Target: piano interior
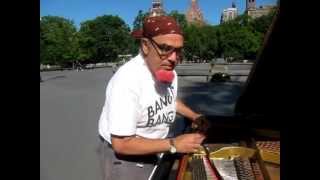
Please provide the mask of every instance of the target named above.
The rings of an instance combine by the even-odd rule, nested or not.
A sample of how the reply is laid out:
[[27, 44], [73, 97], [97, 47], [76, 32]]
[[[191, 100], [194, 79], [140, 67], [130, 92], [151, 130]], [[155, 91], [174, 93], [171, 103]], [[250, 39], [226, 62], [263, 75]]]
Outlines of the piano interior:
[[[205, 143], [203, 147], [196, 152], [191, 154], [186, 154], [174, 163], [171, 173], [173, 173], [172, 177], [176, 177], [177, 180], [218, 180], [280, 180], [280, 141], [275, 139], [271, 140], [257, 140], [252, 138], [250, 139], [237, 141], [226, 143]], [[204, 148], [207, 148], [208, 155], [205, 151]]]

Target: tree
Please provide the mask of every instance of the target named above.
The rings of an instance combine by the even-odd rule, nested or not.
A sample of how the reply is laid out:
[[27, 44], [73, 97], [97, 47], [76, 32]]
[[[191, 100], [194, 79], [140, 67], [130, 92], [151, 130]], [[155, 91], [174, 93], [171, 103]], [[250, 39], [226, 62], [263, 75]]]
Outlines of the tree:
[[168, 15], [174, 18], [175, 18], [175, 19], [178, 23], [182, 29], [186, 28], [187, 24], [187, 21], [185, 15], [178, 12], [179, 11], [174, 10], [172, 11], [168, 14]]
[[133, 23], [133, 30], [143, 29], [142, 28], [144, 18], [148, 16], [149, 14], [149, 12], [145, 12], [145, 13], [141, 10], [139, 10], [138, 14], [135, 19]]
[[203, 26], [199, 26], [191, 24], [191, 25], [186, 26], [184, 30], [185, 44], [184, 43], [185, 55], [186, 59], [193, 61], [200, 62], [209, 61], [216, 57], [217, 57], [218, 45], [217, 28], [214, 26], [207, 25]]
[[198, 61], [200, 57], [200, 49], [201, 43], [199, 37], [198, 39], [199, 32], [199, 28], [193, 25], [189, 25], [191, 26], [187, 26], [184, 30], [184, 53], [185, 58], [189, 61]]
[[128, 26], [122, 19], [117, 16], [107, 15], [97, 17], [93, 20], [89, 20], [82, 23], [79, 32], [80, 53], [80, 57], [84, 59], [81, 60], [89, 60], [94, 63], [99, 62], [107, 62], [118, 61], [118, 54], [132, 54], [134, 51], [134, 41], [130, 34], [130, 30]]
[[218, 40], [216, 32], [216, 27], [208, 25], [200, 27], [201, 32], [200, 37], [203, 48], [203, 52], [201, 54], [201, 58], [206, 61], [211, 60], [217, 57], [216, 52], [218, 48]]
[[274, 8], [273, 10], [272, 10], [266, 15], [260, 16], [262, 17], [257, 18], [252, 21], [250, 21], [252, 22], [248, 25], [251, 26], [251, 28], [260, 33], [265, 34], [270, 26], [273, 18], [276, 12]]
[[65, 66], [67, 64], [76, 59], [78, 55], [77, 52], [76, 28], [74, 25], [73, 21], [66, 19], [62, 17], [54, 16], [43, 16], [40, 21], [40, 63], [46, 64], [59, 65]]
[[274, 13], [272, 10], [268, 15], [259, 18], [253, 19], [246, 14], [238, 16], [236, 19], [223, 23], [218, 26], [217, 37], [218, 35], [218, 48], [217, 52], [218, 56], [223, 56], [228, 58], [234, 60], [245, 58], [250, 59], [255, 59], [257, 54], [258, 49], [261, 47], [264, 36], [271, 23]]

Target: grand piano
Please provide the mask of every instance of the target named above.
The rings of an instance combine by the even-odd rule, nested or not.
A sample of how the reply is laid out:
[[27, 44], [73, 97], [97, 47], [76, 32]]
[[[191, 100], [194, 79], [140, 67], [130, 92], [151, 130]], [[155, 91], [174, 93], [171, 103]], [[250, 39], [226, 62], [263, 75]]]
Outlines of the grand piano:
[[[279, 107], [278, 90], [277, 83], [281, 81], [281, 76], [274, 70], [279, 59], [278, 54], [280, 49], [279, 34], [279, 23], [280, 11], [279, 8], [268, 31], [265, 36], [263, 45], [252, 68], [239, 98], [237, 99], [234, 111], [234, 115], [230, 116], [205, 115], [210, 122], [210, 127], [203, 148], [198, 152], [191, 154], [164, 154], [162, 158], [149, 179], [154, 180], [174, 179], [178, 180], [211, 179], [230, 179], [275, 180], [280, 179], [280, 124], [276, 118], [277, 114], [277, 107]], [[189, 123], [185, 129], [185, 133], [191, 130]]]

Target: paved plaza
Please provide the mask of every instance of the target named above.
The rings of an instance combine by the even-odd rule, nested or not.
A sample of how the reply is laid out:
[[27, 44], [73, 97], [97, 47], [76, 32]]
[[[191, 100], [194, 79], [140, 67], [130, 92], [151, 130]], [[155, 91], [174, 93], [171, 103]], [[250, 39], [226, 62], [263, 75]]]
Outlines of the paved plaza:
[[[40, 82], [40, 180], [101, 180], [98, 157], [98, 121], [102, 107], [104, 103], [106, 84], [113, 74], [111, 68], [100, 68], [91, 70], [79, 71], [61, 71], [41, 72], [42, 82]], [[219, 83], [208, 83], [205, 77], [194, 77], [184, 76], [179, 78], [179, 83], [178, 96], [182, 98], [187, 104], [197, 111], [207, 114], [213, 114], [228, 115], [232, 114], [235, 103], [243, 87], [243, 82], [238, 81]]]

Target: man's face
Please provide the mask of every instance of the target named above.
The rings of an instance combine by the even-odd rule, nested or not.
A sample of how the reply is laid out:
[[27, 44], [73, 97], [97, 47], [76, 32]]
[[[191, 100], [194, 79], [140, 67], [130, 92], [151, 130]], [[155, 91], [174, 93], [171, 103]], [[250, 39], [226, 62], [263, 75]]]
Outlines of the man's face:
[[182, 60], [182, 58], [183, 36], [182, 36], [178, 34], [168, 34], [164, 35], [160, 35], [149, 39], [150, 38], [144, 38], [143, 48], [146, 55], [146, 62], [148, 65], [153, 74], [157, 71], [160, 70], [166, 70], [170, 71], [174, 69], [178, 63]]

